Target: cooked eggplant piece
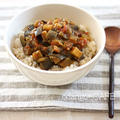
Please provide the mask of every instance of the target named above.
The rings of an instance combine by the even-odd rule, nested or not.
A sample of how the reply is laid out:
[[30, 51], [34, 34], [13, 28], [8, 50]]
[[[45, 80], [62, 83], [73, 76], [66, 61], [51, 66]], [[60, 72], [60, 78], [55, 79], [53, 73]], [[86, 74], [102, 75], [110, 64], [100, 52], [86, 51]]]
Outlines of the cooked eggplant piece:
[[62, 60], [60, 58], [55, 55], [50, 55], [49, 57], [51, 61], [55, 63], [56, 64], [60, 62]]
[[53, 55], [49, 55], [49, 57], [51, 60], [52, 61], [56, 64], [65, 59], [66, 57], [60, 54], [51, 54]]
[[53, 53], [53, 51], [52, 46], [49, 46], [48, 49], [48, 55], [52, 55]]
[[38, 51], [32, 53], [33, 60], [37, 61], [39, 58], [43, 57], [43, 56], [40, 50], [36, 50]]
[[26, 56], [27, 55], [31, 55], [33, 50], [32, 49], [29, 45], [26, 45], [23, 49], [23, 50]]
[[31, 34], [29, 33], [32, 31], [26, 30], [24, 33], [24, 37], [26, 37]]
[[48, 58], [45, 58], [41, 63], [40, 61], [40, 68], [44, 70], [48, 70], [49, 69], [53, 66], [53, 62]]
[[42, 43], [43, 40], [41, 35], [40, 35], [36, 37], [39, 43]]
[[57, 54], [57, 57], [61, 58], [59, 59], [62, 60], [66, 58], [64, 55]]
[[67, 34], [63, 34], [63, 38], [65, 39], [69, 39], [68, 38]]
[[61, 53], [61, 55], [65, 57], [66, 59], [66, 57], [73, 58], [73, 57], [70, 52], [71, 51], [63, 50]]
[[79, 60], [81, 60], [85, 58], [83, 54], [82, 55]]
[[38, 27], [35, 32], [35, 36], [37, 37], [37, 36], [41, 35], [42, 31], [42, 28], [40, 27]]
[[82, 55], [82, 53], [77, 47], [73, 47], [70, 53], [75, 57], [79, 59]]
[[32, 24], [27, 26], [26, 25], [24, 35], [25, 37], [31, 34], [29, 33], [34, 29], [34, 25]]
[[64, 68], [64, 67], [69, 66], [73, 63], [73, 60], [69, 59], [71, 58], [67, 58], [65, 59], [59, 63], [60, 66]]
[[38, 59], [37, 62], [38, 63], [39, 63], [43, 62], [47, 60], [47, 57], [42, 57]]
[[71, 28], [74, 30], [78, 31], [79, 29], [78, 25], [71, 25]]
[[47, 35], [47, 39], [55, 39], [57, 36], [57, 32], [50, 30], [49, 30]]
[[45, 24], [47, 24], [47, 21], [44, 20], [40, 20]]
[[[30, 40], [29, 42], [29, 46], [32, 48], [34, 48], [36, 45], [36, 41], [34, 40]], [[28, 41], [27, 42], [28, 44]]]
[[26, 45], [26, 41], [24, 37], [24, 35], [20, 35], [20, 40], [23, 47]]
[[44, 55], [47, 56], [48, 54], [48, 47], [47, 47], [43, 45], [40, 46], [41, 53], [42, 51], [43, 57]]
[[24, 32], [25, 31], [29, 30], [30, 31], [34, 29], [34, 25], [32, 24], [28, 25], [24, 28]]
[[30, 31], [34, 29], [34, 25], [32, 24], [27, 26], [28, 30], [30, 30]]
[[42, 28], [40, 27], [38, 27], [35, 32], [35, 36], [40, 44], [41, 42], [42, 44], [42, 40], [43, 40], [41, 35], [42, 31]]
[[34, 29], [34, 25], [32, 24], [27, 26], [24, 28], [25, 33], [24, 31], [24, 35], [25, 37], [31, 34], [29, 33]]
[[47, 42], [43, 42], [42, 44], [47, 47], [51, 45]]
[[55, 54], [55, 56], [59, 58], [61, 61], [65, 59], [67, 57], [61, 54]]

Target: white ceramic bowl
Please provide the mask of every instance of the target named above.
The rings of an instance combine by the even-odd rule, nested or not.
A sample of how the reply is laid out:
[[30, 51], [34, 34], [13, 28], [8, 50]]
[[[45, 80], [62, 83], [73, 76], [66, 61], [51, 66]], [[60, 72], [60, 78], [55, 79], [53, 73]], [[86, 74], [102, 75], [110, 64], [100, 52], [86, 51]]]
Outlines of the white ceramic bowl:
[[[36, 81], [42, 84], [49, 85], [54, 85], [52, 86], [58, 85], [62, 85], [71, 83], [74, 81], [79, 79], [87, 74], [93, 67], [100, 57], [100, 56], [103, 51], [105, 44], [105, 35], [103, 27], [101, 26], [96, 18], [86, 11], [82, 9], [76, 7], [60, 4], [46, 4], [44, 5], [39, 5], [28, 9], [22, 12], [12, 19], [12, 20], [8, 28], [6, 33], [5, 38], [7, 42], [7, 50], [13, 63], [16, 65], [20, 72], [21, 72], [26, 76], [32, 80]], [[77, 25], [81, 24], [87, 27], [90, 32], [95, 40], [96, 42], [98, 51], [95, 57], [87, 63], [86, 64], [68, 71], [46, 71], [34, 68], [31, 67], [25, 64], [16, 58], [12, 52], [11, 48], [12, 44], [12, 40], [13, 40], [15, 35], [19, 33], [25, 26], [26, 25], [33, 22], [38, 19], [42, 19], [46, 20], [51, 18], [55, 18], [56, 17], [60, 17], [67, 18], [74, 21]]]

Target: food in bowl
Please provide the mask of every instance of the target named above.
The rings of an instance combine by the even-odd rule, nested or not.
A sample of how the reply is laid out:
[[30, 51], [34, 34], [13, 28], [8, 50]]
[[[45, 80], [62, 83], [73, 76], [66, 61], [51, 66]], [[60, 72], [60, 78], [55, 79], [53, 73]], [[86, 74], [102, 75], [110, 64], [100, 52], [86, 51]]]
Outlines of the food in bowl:
[[[40, 83], [41, 84], [55, 86], [63, 85], [72, 83], [76, 80], [80, 80], [83, 77], [88, 74], [95, 65], [98, 60], [99, 60], [102, 53], [104, 49], [105, 43], [105, 33], [103, 28], [95, 17], [85, 10], [80, 8], [68, 5], [60, 4], [45, 4], [43, 5], [38, 5], [23, 11], [13, 18], [8, 27], [5, 33], [6, 48], [12, 61], [16, 66], [20, 72], [24, 74], [27, 77], [32, 80]], [[20, 33], [25, 26], [30, 24], [39, 19], [49, 20], [51, 17], [53, 18], [57, 17], [68, 18], [73, 21], [78, 25], [82, 24], [90, 33], [90, 34], [95, 41], [96, 46], [97, 44], [97, 51], [94, 57], [89, 61], [85, 64], [78, 67], [77, 67], [72, 64], [64, 69], [58, 71], [44, 70], [38, 69], [34, 67], [31, 67], [28, 65], [35, 66], [33, 65], [37, 63], [35, 61], [31, 62], [31, 58], [30, 57], [25, 55], [24, 52], [20, 52], [21, 49], [23, 49], [23, 48], [20, 42], [19, 37], [17, 34]], [[14, 53], [12, 48], [18, 48], [18, 49], [21, 54], [19, 54], [19, 58], [20, 56], [24, 57], [20, 60], [15, 57]], [[30, 65], [24, 64], [23, 60], [22, 59], [26, 59], [25, 61]], [[40, 68], [39, 65], [38, 68]], [[16, 39], [14, 38], [17, 37]]]
[[76, 25], [73, 21], [63, 18], [54, 18], [56, 19], [45, 21], [47, 20], [37, 20], [32, 24], [28, 25], [18, 34], [16, 39], [14, 41], [13, 52], [16, 57], [23, 62], [31, 66], [45, 70], [51, 70], [56, 71], [70, 69], [80, 66], [86, 63], [92, 59], [96, 54], [97, 50], [96, 42], [95, 41], [91, 36], [87, 29], [82, 25]]

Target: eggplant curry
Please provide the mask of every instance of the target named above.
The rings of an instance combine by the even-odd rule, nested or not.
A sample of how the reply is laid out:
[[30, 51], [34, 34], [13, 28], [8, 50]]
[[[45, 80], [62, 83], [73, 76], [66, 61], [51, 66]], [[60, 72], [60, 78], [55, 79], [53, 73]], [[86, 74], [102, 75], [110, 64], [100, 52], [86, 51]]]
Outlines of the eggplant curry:
[[62, 68], [69, 66], [76, 61], [77, 62], [78, 62], [84, 58], [83, 56], [82, 49], [86, 46], [88, 41], [90, 41], [90, 37], [89, 33], [84, 31], [80, 29], [80, 27], [71, 21], [68, 20], [63, 18], [56, 18], [53, 20], [47, 20], [49, 21], [42, 20], [38, 20], [33, 24], [27, 25], [24, 29], [24, 35], [21, 35], [20, 38], [21, 43], [23, 47], [24, 54], [28, 56], [32, 55], [33, 60], [39, 65], [41, 69], [46, 70], [48, 70], [55, 65], [56, 65]]

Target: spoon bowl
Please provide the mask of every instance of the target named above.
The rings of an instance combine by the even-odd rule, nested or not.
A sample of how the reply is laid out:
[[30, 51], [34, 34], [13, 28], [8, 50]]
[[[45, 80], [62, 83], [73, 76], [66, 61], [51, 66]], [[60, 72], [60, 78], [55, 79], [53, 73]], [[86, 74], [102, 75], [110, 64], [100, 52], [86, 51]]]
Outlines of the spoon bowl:
[[113, 54], [117, 52], [120, 48], [120, 28], [114, 27], [107, 27], [106, 29], [105, 27], [106, 37], [106, 43], [105, 47], [107, 51], [111, 54]]

